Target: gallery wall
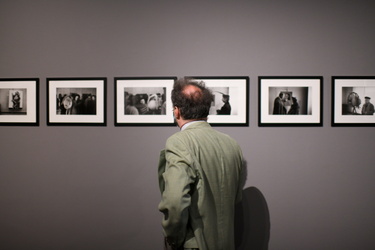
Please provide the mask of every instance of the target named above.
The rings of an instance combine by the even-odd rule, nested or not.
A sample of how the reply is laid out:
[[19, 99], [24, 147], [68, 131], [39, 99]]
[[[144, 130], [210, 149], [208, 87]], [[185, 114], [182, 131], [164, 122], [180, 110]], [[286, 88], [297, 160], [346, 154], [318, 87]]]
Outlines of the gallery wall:
[[[177, 127], [149, 126], [114, 127], [114, 77], [207, 76], [248, 76], [250, 80], [249, 105], [249, 127], [216, 127], [221, 131], [229, 134], [241, 144], [247, 165], [247, 179], [244, 188], [244, 201], [237, 220], [236, 235], [238, 249], [344, 249], [372, 249], [375, 243], [375, 188], [374, 127], [331, 127], [331, 76], [374, 76], [375, 58], [374, 1], [356, 1], [130, 1], [108, 0], [53, 1], [1, 0], [0, 6], [0, 78], [40, 78], [40, 126], [0, 126], [0, 249], [14, 250], [25, 249], [99, 249], [162, 249], [161, 213], [157, 209], [160, 198], [157, 179], [157, 166], [159, 153], [168, 137], [178, 131]], [[258, 76], [323, 76], [323, 125], [319, 127], [258, 127]], [[107, 77], [107, 126], [47, 126], [47, 96], [46, 79], [52, 77]]]

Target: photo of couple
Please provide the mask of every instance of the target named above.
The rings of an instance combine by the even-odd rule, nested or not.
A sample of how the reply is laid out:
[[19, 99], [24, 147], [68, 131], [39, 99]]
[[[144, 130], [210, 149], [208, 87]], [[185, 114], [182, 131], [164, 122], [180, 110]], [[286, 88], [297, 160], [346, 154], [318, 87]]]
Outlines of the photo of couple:
[[298, 103], [297, 98], [292, 96], [292, 92], [280, 92], [278, 96], [275, 98], [273, 108], [273, 114], [276, 115], [284, 115], [288, 114], [289, 115], [298, 115], [300, 112], [300, 107]]
[[268, 91], [269, 95], [269, 99], [268, 100], [269, 104], [269, 108], [268, 115], [312, 115], [312, 106], [311, 102], [312, 100], [310, 96], [311, 95], [311, 91], [310, 87], [279, 86], [281, 87], [269, 87]]

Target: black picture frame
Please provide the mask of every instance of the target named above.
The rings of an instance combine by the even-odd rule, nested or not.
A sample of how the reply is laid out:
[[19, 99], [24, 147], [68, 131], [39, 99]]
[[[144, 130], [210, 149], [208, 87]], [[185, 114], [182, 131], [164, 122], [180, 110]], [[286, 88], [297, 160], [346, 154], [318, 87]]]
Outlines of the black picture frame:
[[39, 78], [0, 78], [0, 126], [39, 126]]
[[249, 105], [250, 97], [249, 92], [250, 78], [247, 76], [185, 76], [185, 78], [189, 78], [198, 81], [203, 81], [207, 87], [211, 90], [214, 96], [214, 101], [210, 110], [210, 114], [208, 116], [208, 122], [213, 126], [226, 126], [231, 127], [236, 126], [240, 127], [245, 126], [249, 126]]
[[258, 76], [259, 107], [258, 112], [259, 117], [258, 124], [259, 127], [275, 126], [294, 127], [304, 126], [317, 127], [322, 126], [323, 122], [323, 76]]
[[47, 126], [106, 126], [106, 120], [107, 78], [103, 77], [90, 77], [68, 78], [47, 78]]
[[178, 78], [174, 76], [168, 76], [164, 77], [114, 77], [115, 87], [114, 91], [115, 95], [115, 126], [175, 126], [173, 114], [173, 108], [171, 98], [171, 93], [174, 83]]
[[[374, 106], [371, 101], [371, 100], [375, 99], [375, 76], [332, 76], [331, 80], [332, 82], [332, 118], [331, 125], [334, 127], [371, 127], [375, 126]], [[367, 101], [370, 104], [366, 104]]]

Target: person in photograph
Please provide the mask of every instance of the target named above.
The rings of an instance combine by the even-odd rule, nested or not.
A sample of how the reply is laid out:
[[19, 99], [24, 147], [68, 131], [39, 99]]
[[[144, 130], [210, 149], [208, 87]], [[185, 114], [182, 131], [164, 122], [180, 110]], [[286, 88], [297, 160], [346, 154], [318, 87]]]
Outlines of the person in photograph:
[[60, 101], [59, 100], [60, 105], [59, 106], [60, 114], [66, 114], [66, 110], [63, 102], [64, 99], [67, 95], [66, 94], [62, 95], [61, 94], [59, 95]]
[[72, 113], [72, 110], [73, 100], [71, 96], [67, 96], [67, 95], [63, 98], [62, 103], [62, 104], [64, 108], [65, 112], [64, 114], [69, 115], [73, 114]]
[[358, 115], [360, 110], [359, 110], [361, 102], [361, 100], [358, 94], [354, 92], [351, 92], [348, 97], [347, 101], [349, 108], [349, 113], [353, 115]]
[[125, 114], [128, 115], [139, 115], [138, 109], [135, 106], [135, 98], [133, 94], [129, 94], [128, 92], [125, 92]]
[[275, 98], [274, 103], [273, 114], [276, 115], [282, 114], [286, 114], [286, 110], [284, 106], [284, 93], [280, 92], [278, 97]]
[[221, 108], [220, 110], [217, 110], [217, 114], [220, 115], [230, 115], [231, 113], [231, 106], [229, 102], [230, 96], [225, 94], [222, 94], [222, 100], [224, 104]]
[[96, 100], [95, 96], [90, 94], [86, 99], [84, 102], [85, 115], [86, 114], [91, 114], [89, 115], [96, 114]]
[[13, 109], [20, 109], [20, 103], [21, 97], [19, 92], [17, 91], [14, 93], [12, 93], [12, 101]]
[[291, 98], [292, 100], [291, 108], [289, 109], [288, 114], [293, 115], [298, 115], [300, 110], [300, 106], [299, 105], [296, 97], [293, 97]]
[[292, 103], [291, 95], [289, 93], [285, 93], [284, 95], [283, 104], [285, 108], [286, 112], [286, 114], [288, 114], [291, 107]]
[[74, 100], [73, 98], [72, 114], [82, 114], [82, 103], [81, 99], [79, 95], [75, 95]]
[[147, 114], [148, 112], [148, 107], [144, 98], [140, 98], [139, 101], [136, 101], [137, 104], [135, 106], [137, 109], [139, 113], [139, 114], [143, 115], [141, 114]]
[[148, 100], [148, 104], [147, 104], [149, 109], [149, 113], [152, 114], [160, 114], [161, 102], [160, 98], [158, 94], [150, 94]]
[[234, 226], [235, 204], [241, 200], [244, 177], [242, 151], [237, 142], [231, 137], [212, 128], [207, 120], [213, 97], [211, 91], [201, 82], [183, 78], [176, 81], [173, 87], [172, 94], [173, 114], [180, 131], [168, 138], [164, 150], [160, 153], [158, 173], [161, 198], [158, 208], [163, 214], [162, 224], [166, 247], [174, 249], [227, 250], [235, 250], [234, 233]]
[[363, 104], [362, 109], [362, 115], [373, 115], [374, 113], [374, 105], [370, 102], [371, 98], [367, 96], [365, 98], [365, 104]]
[[61, 114], [62, 112], [61, 105], [62, 107], [62, 100], [63, 98], [61, 92], [57, 97], [56, 102], [56, 106], [57, 114]]
[[162, 99], [161, 111], [161, 115], [165, 115], [166, 113], [166, 101], [165, 94], [162, 94], [161, 100]]

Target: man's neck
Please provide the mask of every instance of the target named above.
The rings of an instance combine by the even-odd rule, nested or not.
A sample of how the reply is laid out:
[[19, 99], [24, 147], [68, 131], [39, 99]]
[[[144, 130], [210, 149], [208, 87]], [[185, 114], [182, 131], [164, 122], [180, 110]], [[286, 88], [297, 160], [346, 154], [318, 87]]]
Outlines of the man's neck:
[[207, 119], [194, 119], [190, 120], [186, 120], [180, 121], [180, 123], [178, 124], [181, 130], [182, 130], [192, 123], [196, 122], [200, 122], [207, 121]]

